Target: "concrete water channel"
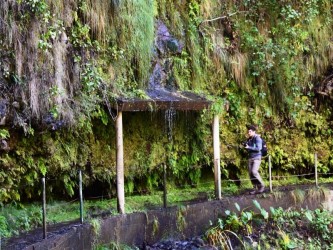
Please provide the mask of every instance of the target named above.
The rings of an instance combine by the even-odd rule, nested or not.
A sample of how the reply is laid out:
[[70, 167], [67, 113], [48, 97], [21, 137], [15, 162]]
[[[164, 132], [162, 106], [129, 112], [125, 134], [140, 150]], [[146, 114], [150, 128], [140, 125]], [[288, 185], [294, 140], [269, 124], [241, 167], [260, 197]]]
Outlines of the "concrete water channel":
[[[145, 244], [151, 245], [159, 241], [167, 239], [180, 240], [189, 238], [204, 234], [211, 225], [224, 215], [226, 210], [236, 211], [235, 202], [243, 209], [251, 210], [259, 213], [253, 202], [255, 199], [262, 205], [260, 206], [268, 211], [270, 207], [295, 208], [299, 209], [302, 208], [314, 209], [320, 207], [333, 211], [333, 184], [328, 184], [325, 189], [321, 188], [297, 187], [297, 189], [278, 191], [271, 193], [266, 193], [259, 195], [244, 195], [228, 197], [224, 197], [220, 200], [215, 200], [177, 206], [127, 214], [112, 215], [100, 218], [99, 230], [89, 223], [80, 224], [79, 222], [70, 224], [58, 228], [53, 231], [49, 231], [47, 239], [43, 240], [42, 233], [42, 229], [36, 230], [33, 236], [31, 235], [11, 240], [1, 249], [16, 250], [20, 249], [31, 250], [53, 249], [58, 250], [69, 249], [73, 250], [86, 249], [93, 249], [94, 245], [113, 243], [136, 247], [142, 249]], [[297, 195], [302, 189], [303, 195]]]

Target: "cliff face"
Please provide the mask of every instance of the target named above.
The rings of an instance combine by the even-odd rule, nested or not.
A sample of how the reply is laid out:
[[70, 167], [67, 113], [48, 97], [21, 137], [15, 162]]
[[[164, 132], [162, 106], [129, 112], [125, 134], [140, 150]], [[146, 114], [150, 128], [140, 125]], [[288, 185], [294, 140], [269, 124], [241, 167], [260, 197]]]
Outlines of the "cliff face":
[[56, 180], [52, 188], [66, 186], [59, 194], [74, 194], [76, 169], [84, 168], [86, 187], [97, 181], [112, 194], [115, 180], [115, 153], [113, 121], [118, 112], [111, 109], [111, 103], [118, 97], [147, 98], [145, 90], [156, 86], [170, 90], [181, 90], [204, 94], [215, 103], [210, 110], [200, 113], [147, 112], [125, 115], [125, 159], [127, 191], [152, 189], [160, 184], [160, 165], [166, 162], [175, 181], [198, 182], [202, 169], [212, 164], [211, 134], [210, 129], [212, 114], [219, 113], [221, 117], [222, 166], [224, 175], [228, 177], [230, 168], [237, 168], [232, 173], [239, 174], [245, 170], [242, 154], [237, 146], [244, 139], [245, 124], [256, 123], [268, 142], [275, 171], [309, 172], [313, 163], [313, 152], [319, 152], [319, 169], [324, 172], [332, 169], [332, 150], [331, 78], [333, 53], [331, 0], [274, 1], [268, 0], [224, 1], [212, 0], [170, 1], [164, 0], [110, 1], [96, 0], [2, 0], [0, 11], [0, 180], [3, 184], [0, 194], [0, 202], [20, 199], [23, 194], [33, 198], [40, 177], [43, 173]]

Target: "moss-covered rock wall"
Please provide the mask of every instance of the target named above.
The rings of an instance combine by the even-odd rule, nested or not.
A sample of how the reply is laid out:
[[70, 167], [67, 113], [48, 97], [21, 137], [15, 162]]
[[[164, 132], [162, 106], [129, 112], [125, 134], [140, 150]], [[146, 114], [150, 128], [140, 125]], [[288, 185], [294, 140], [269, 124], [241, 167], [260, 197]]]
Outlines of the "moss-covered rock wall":
[[126, 190], [145, 192], [160, 186], [162, 164], [167, 164], [173, 183], [198, 183], [202, 170], [212, 170], [211, 124], [213, 114], [220, 114], [221, 162], [223, 177], [246, 171], [240, 144], [245, 138], [245, 126], [249, 123], [258, 124], [260, 134], [266, 138], [272, 158], [274, 171], [305, 173], [310, 171], [314, 162], [313, 153], [318, 152], [320, 172], [329, 172], [332, 168], [332, 67], [333, 52], [332, 39], [332, 0], [275, 1], [267, 0], [226, 1], [212, 0], [181, 0], [177, 1], [155, 0], [119, 1], [91, 0], [4, 0], [0, 8], [0, 180], [0, 202], [36, 198], [39, 194], [39, 178], [45, 174], [52, 182], [50, 189], [54, 195], [71, 196], [77, 191], [76, 180], [78, 168], [83, 169], [86, 189], [99, 182], [112, 195], [115, 191], [115, 136], [114, 121], [117, 111], [111, 109], [111, 103], [119, 96], [146, 98], [145, 89], [155, 85], [169, 89], [184, 90], [202, 94], [214, 102], [211, 109], [198, 113], [166, 111], [162, 112], [125, 113], [124, 128]]

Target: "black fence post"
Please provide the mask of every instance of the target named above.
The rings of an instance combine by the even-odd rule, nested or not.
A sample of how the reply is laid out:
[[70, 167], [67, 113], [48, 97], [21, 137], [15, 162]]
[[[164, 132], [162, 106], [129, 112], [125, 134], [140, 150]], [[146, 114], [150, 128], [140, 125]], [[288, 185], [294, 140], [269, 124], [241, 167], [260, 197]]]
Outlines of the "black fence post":
[[315, 184], [317, 188], [318, 186], [318, 178], [317, 163], [317, 153], [315, 153], [314, 156], [315, 170]]
[[167, 208], [167, 189], [166, 184], [167, 186], [166, 179], [167, 179], [166, 176], [166, 164], [163, 164], [163, 183], [164, 187], [163, 194], [163, 202], [164, 208]]
[[82, 186], [82, 171], [80, 168], [79, 173], [79, 188], [80, 204], [80, 221], [82, 225], [83, 223], [83, 201]]
[[43, 177], [42, 180], [43, 196], [43, 239], [46, 239], [47, 237], [46, 219], [46, 190], [45, 177]]
[[269, 182], [270, 192], [274, 191], [272, 189], [272, 168], [271, 161], [271, 157], [272, 156], [268, 155], [269, 170]]

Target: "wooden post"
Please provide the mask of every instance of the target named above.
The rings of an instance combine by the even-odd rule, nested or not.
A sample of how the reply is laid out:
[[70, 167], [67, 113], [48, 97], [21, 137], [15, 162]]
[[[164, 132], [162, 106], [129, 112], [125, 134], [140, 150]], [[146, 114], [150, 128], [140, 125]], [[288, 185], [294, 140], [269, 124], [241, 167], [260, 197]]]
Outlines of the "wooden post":
[[220, 164], [220, 148], [219, 129], [219, 116], [217, 115], [214, 116], [213, 125], [213, 138], [214, 158], [214, 166], [215, 186], [215, 192], [216, 198], [220, 200], [221, 198], [221, 183]]
[[166, 164], [163, 164], [163, 175], [164, 173], [163, 181], [164, 187], [163, 198], [163, 202], [164, 208], [167, 208], [167, 189], [166, 184], [167, 186], [166, 179]]
[[43, 215], [42, 213], [43, 221], [43, 239], [46, 239], [47, 237], [46, 220], [46, 190], [45, 177], [42, 178], [42, 179], [43, 197]]
[[318, 186], [318, 180], [317, 165], [317, 153], [314, 154], [315, 168], [315, 184], [317, 188]]
[[80, 221], [82, 225], [83, 223], [83, 201], [82, 186], [82, 171], [80, 168], [79, 173], [79, 190], [80, 206]]
[[272, 156], [268, 155], [269, 170], [269, 182], [270, 192], [274, 191], [272, 189], [272, 168], [271, 161], [271, 157]]
[[124, 162], [123, 155], [124, 157], [123, 144], [123, 129], [122, 116], [122, 112], [120, 111], [119, 110], [118, 115], [116, 121], [116, 148], [117, 154], [116, 158], [117, 185], [117, 205], [118, 211], [121, 215], [125, 213], [125, 205], [124, 184]]

